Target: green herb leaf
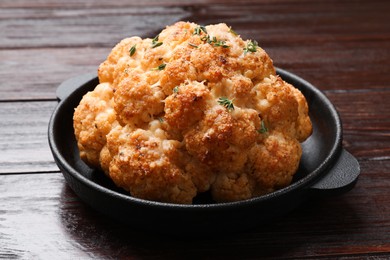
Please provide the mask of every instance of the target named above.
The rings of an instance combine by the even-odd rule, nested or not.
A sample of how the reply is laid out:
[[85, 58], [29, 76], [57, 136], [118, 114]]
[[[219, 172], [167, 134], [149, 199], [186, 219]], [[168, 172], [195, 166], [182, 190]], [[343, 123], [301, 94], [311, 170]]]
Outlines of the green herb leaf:
[[207, 34], [207, 30], [206, 30], [205, 26], [199, 26], [194, 29], [194, 33], [192, 34], [196, 35], [200, 35], [202, 31]]
[[208, 35], [206, 35], [202, 37], [201, 40], [205, 42], [210, 43], [210, 36]]
[[210, 36], [211, 35], [206, 35], [202, 37], [201, 40], [210, 44], [213, 46], [218, 47], [229, 48], [230, 46], [226, 44], [226, 42], [222, 40], [217, 40], [217, 39], [214, 35], [211, 39]]
[[261, 123], [261, 127], [258, 131], [258, 132], [263, 134], [264, 133], [268, 132], [268, 130], [265, 125], [264, 121], [262, 119]]
[[187, 44], [195, 48], [198, 48], [198, 46], [194, 44], [190, 43]]
[[200, 35], [201, 31], [200, 27], [196, 27], [194, 30], [194, 33], [192, 34], [196, 35]]
[[166, 66], [167, 65], [163, 63], [157, 67], [152, 69], [153, 70], [164, 70]]
[[248, 44], [247, 45], [244, 49], [244, 55], [249, 52], [252, 52], [253, 53], [257, 51], [258, 43], [254, 40], [249, 40]]
[[227, 108], [230, 112], [230, 110], [234, 110], [233, 100], [230, 100], [226, 97], [221, 97], [218, 99], [218, 103], [223, 106]]
[[214, 43], [214, 47], [215, 46], [219, 47], [218, 46], [225, 48], [229, 48], [231, 46], [227, 45], [226, 46], [226, 42], [221, 40], [217, 41]]
[[154, 43], [158, 42], [159, 36], [159, 34], [157, 35], [152, 39], [152, 43], [154, 44]]
[[156, 42], [152, 44], [152, 48], [155, 48], [160, 46], [164, 43], [162, 42]]
[[152, 48], [155, 48], [160, 46], [164, 43], [163, 42], [159, 42], [158, 39], [159, 39], [159, 35], [156, 36], [156, 37], [152, 39]]
[[136, 45], [135, 45], [131, 47], [129, 51], [130, 57], [133, 56], [136, 50]]
[[159, 122], [162, 123], [164, 122], [164, 118], [162, 117], [158, 117]]
[[173, 93], [177, 94], [179, 91], [179, 86], [175, 86], [173, 89]]

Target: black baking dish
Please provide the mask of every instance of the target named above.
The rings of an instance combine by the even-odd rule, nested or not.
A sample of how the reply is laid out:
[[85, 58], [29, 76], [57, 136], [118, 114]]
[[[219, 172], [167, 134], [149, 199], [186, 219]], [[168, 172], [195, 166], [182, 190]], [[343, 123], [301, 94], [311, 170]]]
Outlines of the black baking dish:
[[67, 80], [60, 85], [57, 91], [59, 102], [51, 117], [48, 132], [49, 143], [56, 162], [64, 176], [67, 183], [82, 200], [95, 209], [113, 218], [131, 226], [151, 231], [173, 233], [196, 233], [244, 230], [273, 219], [290, 211], [307, 198], [319, 195], [328, 196], [343, 193], [353, 188], [359, 176], [360, 168], [357, 160], [342, 147], [342, 125], [337, 111], [324, 94], [308, 82], [293, 74], [277, 68], [277, 73], [285, 80], [301, 90], [307, 100], [310, 110], [309, 114], [313, 124], [313, 135], [302, 144], [303, 153], [298, 171], [291, 185], [287, 187], [259, 197], [237, 202], [227, 203], [212, 203], [205, 197], [197, 198], [193, 205], [182, 205], [149, 201], [135, 198], [118, 188], [99, 170], [92, 169], [81, 161], [73, 131], [73, 117], [74, 109], [79, 103], [84, 94], [94, 89], [98, 82], [96, 75], [92, 74], [83, 75]]

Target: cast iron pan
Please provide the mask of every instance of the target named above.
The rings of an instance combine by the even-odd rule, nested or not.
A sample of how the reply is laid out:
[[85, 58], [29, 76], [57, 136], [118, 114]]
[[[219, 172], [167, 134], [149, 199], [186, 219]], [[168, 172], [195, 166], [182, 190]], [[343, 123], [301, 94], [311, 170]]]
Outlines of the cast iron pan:
[[127, 228], [139, 228], [150, 231], [183, 235], [232, 231], [238, 231], [251, 228], [261, 223], [271, 221], [293, 209], [306, 199], [317, 196], [330, 196], [345, 192], [353, 188], [360, 172], [358, 161], [342, 147], [342, 128], [339, 116], [334, 107], [322, 92], [306, 81], [293, 74], [277, 68], [277, 73], [285, 80], [301, 90], [309, 104], [310, 115], [313, 125], [313, 135], [302, 144], [303, 153], [298, 171], [291, 185], [287, 187], [263, 196], [238, 202], [226, 203], [213, 203], [207, 194], [200, 195], [194, 201], [194, 205], [181, 205], [151, 201], [135, 198], [115, 186], [102, 172], [89, 167], [80, 160], [73, 129], [73, 118], [74, 109], [79, 103], [84, 94], [94, 89], [98, 82], [96, 74], [83, 75], [67, 80], [60, 85], [57, 91], [57, 95], [60, 102], [54, 111], [50, 120], [48, 132], [49, 143], [54, 157], [68, 184], [81, 199], [93, 208], [113, 218], [126, 224]]

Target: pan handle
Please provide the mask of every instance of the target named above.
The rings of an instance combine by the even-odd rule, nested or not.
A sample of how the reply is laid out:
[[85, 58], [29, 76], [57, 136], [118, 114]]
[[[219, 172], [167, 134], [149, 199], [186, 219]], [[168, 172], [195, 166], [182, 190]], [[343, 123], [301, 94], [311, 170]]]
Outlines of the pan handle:
[[346, 192], [352, 189], [355, 185], [358, 179], [360, 172], [360, 167], [358, 162], [356, 158], [344, 149], [341, 149], [340, 155], [333, 166], [324, 177], [312, 185], [309, 189], [310, 190], [317, 195], [324, 196], [329, 196], [338, 195]]
[[96, 73], [85, 73], [87, 74], [82, 74], [68, 79], [62, 82], [58, 87], [56, 91], [56, 95], [59, 101], [64, 99], [66, 98], [73, 92], [78, 88], [88, 82], [96, 78], [97, 77]]

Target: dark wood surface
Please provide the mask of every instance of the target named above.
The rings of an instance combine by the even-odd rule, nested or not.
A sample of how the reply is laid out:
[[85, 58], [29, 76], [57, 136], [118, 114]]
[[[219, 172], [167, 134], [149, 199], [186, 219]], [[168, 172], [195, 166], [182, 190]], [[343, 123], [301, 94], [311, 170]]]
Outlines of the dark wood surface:
[[[151, 259], [220, 258], [224, 259], [297, 258], [390, 259], [390, 7], [390, 1], [329, 1], [255, 0], [237, 1], [230, 0], [140, 1], [109, 1], [1, 0], [0, 6], [0, 259], [101, 259]], [[227, 22], [244, 38], [256, 39], [274, 60], [275, 65], [301, 76], [323, 91], [337, 108], [343, 121], [344, 147], [358, 159], [361, 167], [361, 175], [355, 188], [346, 194], [304, 204], [289, 214], [270, 223], [262, 223], [253, 230], [230, 235], [195, 238], [180, 238], [125, 229], [118, 223], [96, 212], [79, 200], [65, 182], [52, 157], [47, 140], [47, 125], [51, 114], [56, 105], [55, 90], [60, 82], [75, 75], [95, 71], [114, 45], [121, 39], [131, 35], [152, 36], [165, 26], [179, 20], [187, 20], [203, 24]]]

